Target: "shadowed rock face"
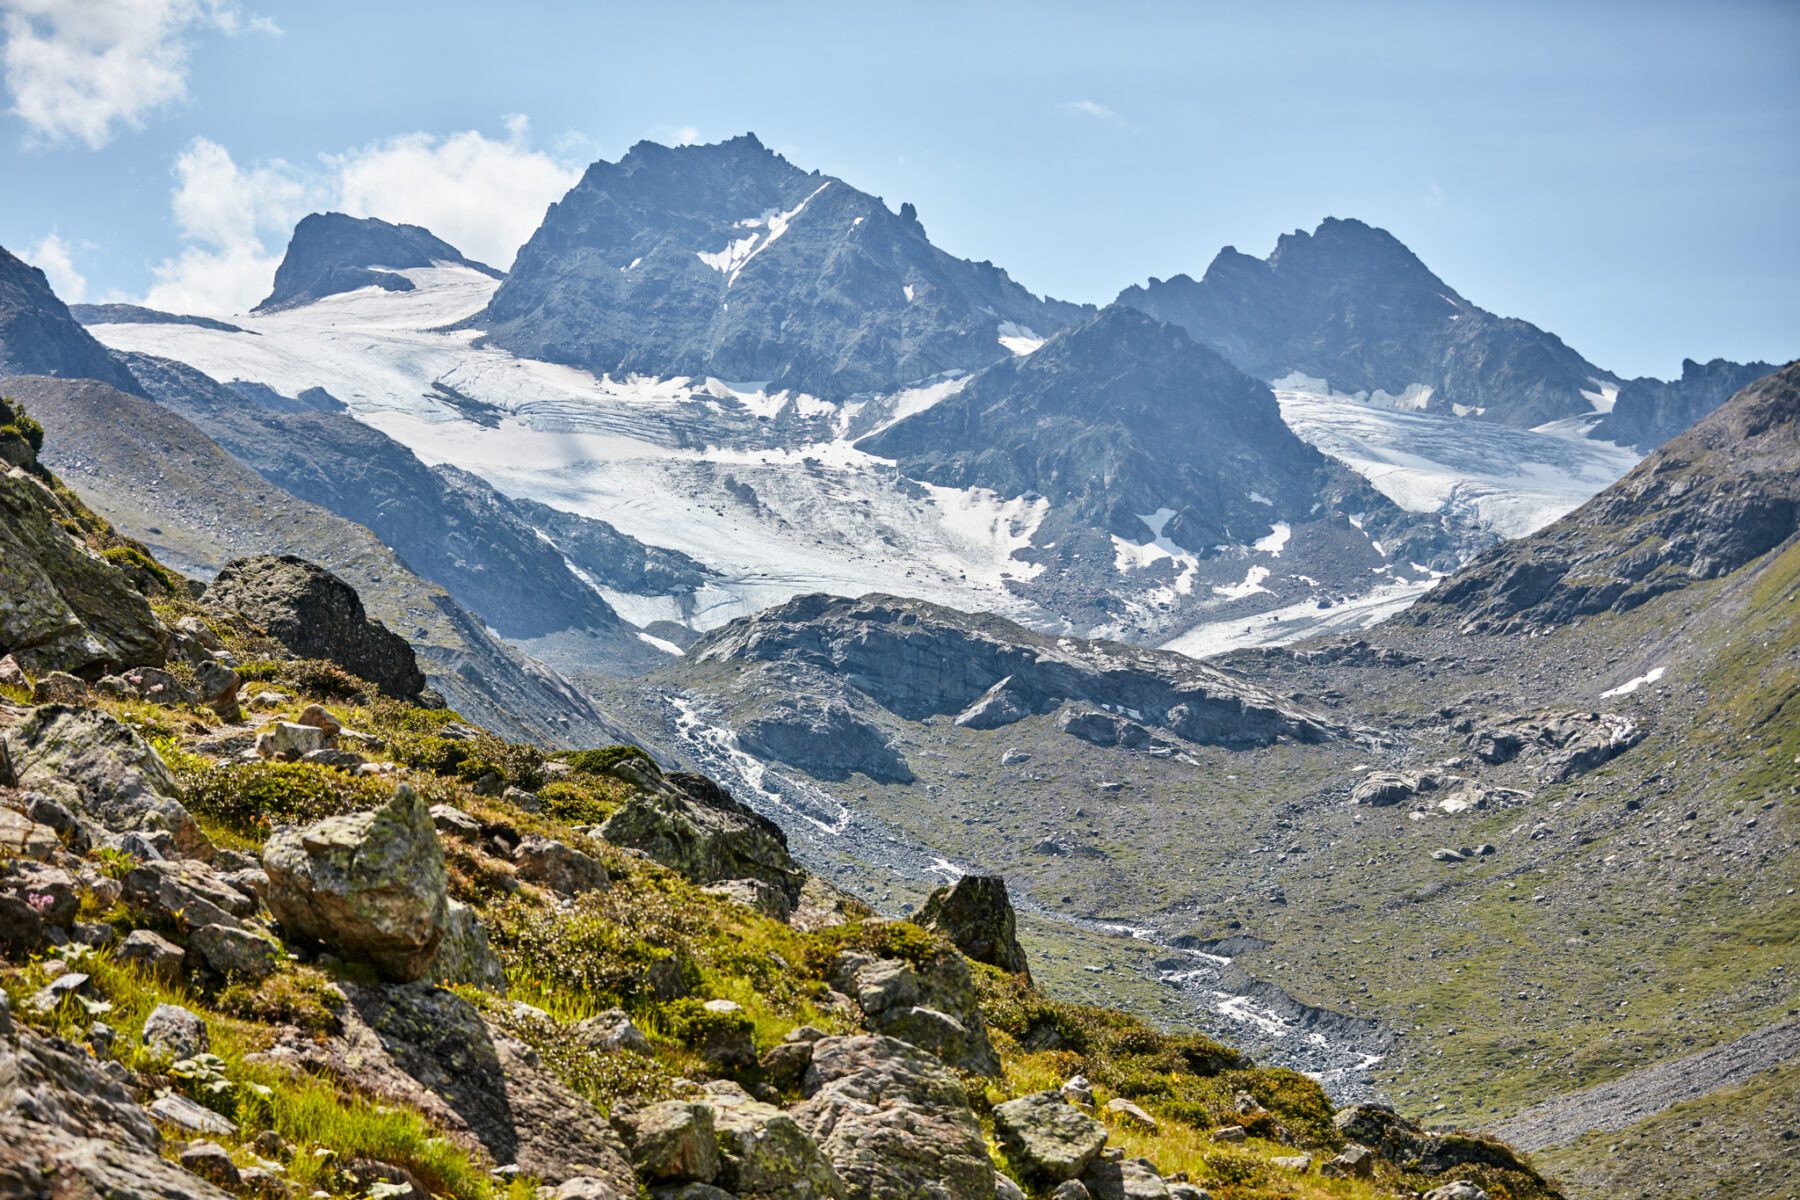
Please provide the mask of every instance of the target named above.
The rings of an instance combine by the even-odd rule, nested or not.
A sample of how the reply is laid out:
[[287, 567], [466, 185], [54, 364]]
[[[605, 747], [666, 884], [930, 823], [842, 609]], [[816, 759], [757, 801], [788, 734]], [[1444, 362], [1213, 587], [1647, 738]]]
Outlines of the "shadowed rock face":
[[339, 213], [312, 214], [300, 220], [277, 272], [271, 294], [256, 307], [255, 312], [279, 311], [331, 295], [370, 286], [398, 292], [412, 291], [414, 284], [396, 271], [446, 264], [468, 267], [497, 278], [502, 274], [493, 268], [466, 258], [455, 248], [419, 226], [395, 224], [372, 218], [355, 218]]
[[350, 673], [374, 683], [383, 693], [400, 698], [418, 698], [426, 683], [407, 641], [367, 615], [355, 590], [328, 571], [295, 556], [264, 556], [236, 560], [222, 569], [205, 595], [211, 610], [238, 613], [266, 629], [269, 634], [298, 656], [331, 660]]
[[1681, 378], [1667, 382], [1647, 377], [1630, 380], [1621, 386], [1611, 412], [1596, 424], [1592, 437], [1632, 446], [1646, 454], [1719, 407], [1736, 392], [1778, 369], [1766, 362], [1737, 363], [1717, 358], [1704, 364], [1683, 360]]
[[142, 394], [135, 379], [107, 350], [80, 325], [54, 293], [43, 273], [0, 247], [0, 375], [40, 375], [98, 380], [128, 392]]
[[833, 397], [891, 388], [954, 369], [977, 369], [1010, 353], [998, 340], [1008, 322], [1045, 336], [1081, 317], [1081, 307], [1036, 298], [991, 264], [958, 260], [931, 245], [910, 204], [893, 214], [881, 201], [831, 177], [800, 170], [747, 134], [716, 145], [673, 148], [641, 142], [617, 163], [596, 162], [567, 196], [551, 207], [482, 317], [493, 343], [525, 355], [578, 365], [599, 373], [710, 376]]
[[1800, 527], [1800, 362], [1753, 383], [1685, 434], [1662, 447], [1621, 480], [1560, 521], [1531, 537], [1498, 546], [1424, 598], [1411, 617], [1418, 622], [1453, 620], [1472, 630], [1504, 630], [1544, 624], [1559, 625], [1586, 614], [1627, 611], [1658, 595], [1730, 573], [1793, 536]]
[[689, 660], [780, 664], [785, 671], [801, 668], [823, 688], [853, 689], [894, 714], [913, 721], [940, 714], [958, 714], [958, 723], [977, 729], [996, 728], [1075, 700], [1133, 710], [1148, 723], [1191, 741], [1228, 745], [1264, 745], [1283, 737], [1310, 742], [1348, 733], [1259, 689], [1181, 655], [1037, 634], [996, 616], [965, 614], [925, 602], [875, 595], [856, 600], [812, 594], [715, 630], [691, 649]]
[[1476, 415], [1519, 428], [1594, 411], [1584, 392], [1615, 379], [1546, 332], [1520, 320], [1498, 317], [1463, 299], [1388, 232], [1354, 220], [1327, 219], [1311, 234], [1301, 231], [1282, 236], [1266, 261], [1225, 247], [1198, 281], [1184, 275], [1124, 290], [1117, 301], [1179, 325], [1242, 369], [1265, 380], [1295, 372], [1326, 380], [1336, 391], [1400, 394], [1417, 384], [1432, 388], [1428, 411], [1484, 410]]

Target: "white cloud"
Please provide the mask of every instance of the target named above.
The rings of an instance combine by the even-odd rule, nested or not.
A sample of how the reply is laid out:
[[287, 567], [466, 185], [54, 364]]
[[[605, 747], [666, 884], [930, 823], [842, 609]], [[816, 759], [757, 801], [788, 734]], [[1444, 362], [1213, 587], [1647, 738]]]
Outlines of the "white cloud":
[[542, 220], [548, 204], [562, 197], [579, 179], [581, 171], [529, 146], [529, 122], [521, 115], [506, 118], [507, 138], [501, 142], [471, 130], [440, 138], [422, 133], [402, 135], [326, 160], [334, 176], [332, 205], [351, 215], [422, 225], [473, 259], [505, 269]]
[[177, 159], [172, 211], [186, 244], [179, 255], [155, 267], [156, 282], [142, 302], [152, 307], [178, 312], [220, 315], [244, 311], [268, 294], [281, 249], [270, 249], [270, 237], [283, 238], [309, 209], [311, 190], [295, 169], [278, 160], [247, 169], [238, 166], [224, 147], [207, 139], [196, 139]]
[[496, 140], [472, 130], [441, 137], [424, 133], [399, 135], [346, 153], [322, 156], [316, 166], [303, 168], [278, 160], [240, 167], [221, 144], [198, 138], [178, 157], [172, 211], [185, 243], [179, 254], [155, 267], [156, 282], [142, 303], [171, 311], [218, 315], [244, 312], [267, 295], [293, 227], [307, 212], [328, 210], [424, 226], [471, 257], [505, 269], [541, 221], [547, 205], [562, 196], [579, 178], [580, 170], [530, 146], [528, 119], [516, 114], [505, 118], [506, 140]]
[[1090, 99], [1082, 99], [1063, 103], [1058, 106], [1065, 112], [1101, 120], [1113, 120], [1119, 115], [1111, 108]]
[[245, 31], [279, 33], [268, 19], [244, 14], [234, 0], [0, 0], [0, 30], [6, 41], [0, 56], [14, 113], [25, 122], [35, 140], [50, 143], [78, 141], [96, 150], [110, 140], [119, 125], [140, 127], [148, 114], [185, 98], [189, 45], [195, 32], [210, 29], [232, 36]]
[[691, 125], [684, 125], [676, 128], [673, 132], [673, 140], [675, 145], [682, 146], [688, 146], [696, 144], [700, 141], [700, 134], [697, 128]]
[[68, 304], [82, 303], [87, 293], [87, 281], [73, 262], [73, 246], [53, 232], [25, 251], [24, 259], [44, 272], [59, 299]]

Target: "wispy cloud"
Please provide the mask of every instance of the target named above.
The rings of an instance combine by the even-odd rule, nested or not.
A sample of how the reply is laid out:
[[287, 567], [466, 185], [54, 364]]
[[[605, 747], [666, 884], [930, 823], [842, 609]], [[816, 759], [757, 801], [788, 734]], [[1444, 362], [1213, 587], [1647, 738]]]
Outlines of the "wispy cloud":
[[156, 282], [143, 302], [155, 308], [214, 315], [242, 312], [266, 296], [292, 227], [306, 212], [327, 209], [424, 226], [470, 256], [505, 268], [541, 221], [546, 207], [579, 179], [579, 168], [532, 146], [528, 118], [515, 113], [504, 119], [505, 139], [495, 139], [473, 130], [442, 136], [421, 132], [398, 135], [341, 153], [322, 156], [314, 166], [294, 165], [279, 159], [240, 166], [225, 147], [204, 137], [191, 143], [176, 160], [171, 205], [184, 242], [180, 253], [155, 267]]
[[141, 127], [149, 114], [186, 98], [189, 47], [196, 33], [210, 29], [232, 37], [243, 32], [280, 33], [272, 20], [243, 12], [236, 0], [0, 0], [0, 33], [5, 37], [0, 59], [14, 114], [26, 124], [32, 141], [42, 144], [78, 142], [96, 150], [110, 141], [120, 127]]
[[1061, 103], [1058, 107], [1064, 112], [1100, 120], [1116, 120], [1119, 114], [1110, 107], [1090, 99], [1080, 99]]

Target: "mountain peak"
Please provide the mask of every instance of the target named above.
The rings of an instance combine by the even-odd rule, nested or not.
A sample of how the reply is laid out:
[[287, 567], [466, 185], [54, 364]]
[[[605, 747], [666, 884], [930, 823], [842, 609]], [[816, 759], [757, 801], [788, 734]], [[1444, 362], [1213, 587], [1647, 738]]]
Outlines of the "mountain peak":
[[460, 251], [421, 226], [393, 223], [376, 218], [357, 218], [337, 211], [306, 215], [297, 225], [276, 275], [272, 292], [254, 311], [269, 312], [295, 307], [331, 295], [370, 286], [398, 292], [413, 290], [412, 282], [397, 272], [446, 264], [467, 267], [499, 279], [503, 272], [465, 257]]
[[0, 375], [38, 375], [99, 380], [128, 393], [141, 394], [139, 383], [74, 317], [53, 291], [44, 273], [0, 247]]

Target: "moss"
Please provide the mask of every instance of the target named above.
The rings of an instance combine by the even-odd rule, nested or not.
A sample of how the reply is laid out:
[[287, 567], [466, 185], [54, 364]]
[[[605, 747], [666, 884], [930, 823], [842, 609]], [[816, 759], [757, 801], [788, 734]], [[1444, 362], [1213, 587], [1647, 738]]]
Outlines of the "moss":
[[322, 972], [310, 967], [299, 966], [279, 973], [257, 984], [233, 983], [220, 992], [215, 1001], [219, 1010], [243, 1019], [270, 1024], [293, 1025], [314, 1034], [326, 1035], [338, 1033], [342, 1028], [341, 1013], [345, 1003], [344, 996]]
[[140, 543], [121, 541], [102, 550], [102, 557], [122, 570], [135, 589], [147, 595], [172, 594], [183, 586], [178, 577], [156, 561]]
[[537, 790], [537, 796], [547, 815], [572, 824], [593, 825], [603, 823], [629, 796], [629, 789], [618, 781], [578, 778], [549, 781]]
[[615, 745], [601, 748], [564, 752], [557, 755], [558, 759], [568, 764], [573, 770], [585, 774], [599, 776], [611, 775], [619, 764], [628, 762], [638, 767], [647, 767], [653, 772], [658, 770], [654, 761], [647, 752], [634, 745]]

